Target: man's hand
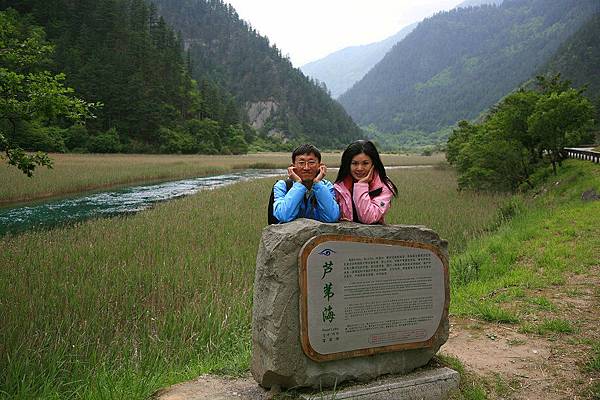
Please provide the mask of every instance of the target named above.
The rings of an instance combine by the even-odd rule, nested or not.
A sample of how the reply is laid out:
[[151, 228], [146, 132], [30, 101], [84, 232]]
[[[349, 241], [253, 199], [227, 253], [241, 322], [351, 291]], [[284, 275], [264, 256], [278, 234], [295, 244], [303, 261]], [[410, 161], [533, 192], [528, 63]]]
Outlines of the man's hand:
[[317, 183], [321, 181], [325, 176], [327, 171], [327, 168], [325, 164], [321, 163], [319, 167], [319, 172], [315, 178], [313, 179], [313, 183]]
[[299, 177], [295, 171], [295, 167], [293, 165], [288, 167], [288, 178], [296, 182], [302, 182], [301, 178]]
[[360, 183], [369, 183], [371, 182], [373, 178], [373, 174], [374, 166], [371, 166], [367, 175], [359, 180], [357, 181]]

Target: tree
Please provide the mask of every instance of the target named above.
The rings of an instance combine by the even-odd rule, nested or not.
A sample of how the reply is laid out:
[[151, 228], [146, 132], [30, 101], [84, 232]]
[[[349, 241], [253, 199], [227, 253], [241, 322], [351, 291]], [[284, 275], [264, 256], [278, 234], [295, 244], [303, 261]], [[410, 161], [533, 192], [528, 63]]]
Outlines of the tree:
[[448, 140], [447, 151], [447, 160], [458, 169], [459, 187], [489, 190], [514, 190], [524, 183], [531, 186], [529, 177], [535, 169], [543, 165], [546, 157], [552, 165], [554, 174], [562, 159], [564, 147], [577, 145], [590, 139], [594, 110], [592, 104], [583, 96], [581, 91], [569, 87], [570, 83], [561, 81], [559, 75], [550, 78], [537, 77], [537, 89], [522, 89], [509, 95], [493, 109], [483, 123], [475, 125], [465, 121], [461, 121]]
[[575, 89], [570, 88], [560, 93], [553, 92], [543, 97], [537, 102], [534, 110], [527, 120], [531, 134], [539, 139], [541, 147], [548, 155], [556, 176], [556, 166], [562, 162], [564, 147], [575, 146], [592, 138], [589, 130], [593, 124], [594, 108], [588, 99]]
[[518, 140], [510, 138], [508, 134], [496, 120], [490, 120], [486, 124], [474, 125], [462, 120], [458, 129], [454, 131], [448, 143], [447, 152], [448, 161], [457, 168], [459, 173], [458, 181], [460, 189], [467, 188], [482, 190], [493, 190], [510, 191], [516, 189], [521, 183], [529, 181], [529, 170], [527, 162], [527, 151]]
[[6, 158], [9, 164], [13, 165], [31, 177], [36, 166], [51, 166], [51, 162], [47, 155], [40, 153], [29, 155], [21, 148], [13, 144], [9, 137], [16, 137], [23, 122], [36, 121], [46, 125], [64, 118], [73, 121], [78, 121], [90, 116], [92, 107], [96, 106], [73, 96], [74, 90], [64, 85], [65, 75], [60, 73], [55, 75], [43, 68], [54, 48], [46, 42], [43, 29], [32, 25], [27, 18], [21, 16], [15, 11], [10, 9], [0, 13], [0, 151], [5, 154], [0, 158]]

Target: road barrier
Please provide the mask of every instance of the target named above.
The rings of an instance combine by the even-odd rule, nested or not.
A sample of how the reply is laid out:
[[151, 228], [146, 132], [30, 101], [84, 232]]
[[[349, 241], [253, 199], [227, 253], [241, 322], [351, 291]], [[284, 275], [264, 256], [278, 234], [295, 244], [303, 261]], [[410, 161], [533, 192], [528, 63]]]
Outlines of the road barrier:
[[578, 159], [591, 161], [595, 163], [600, 163], [600, 152], [598, 152], [586, 149], [576, 148], [563, 148], [569, 158], [573, 158]]

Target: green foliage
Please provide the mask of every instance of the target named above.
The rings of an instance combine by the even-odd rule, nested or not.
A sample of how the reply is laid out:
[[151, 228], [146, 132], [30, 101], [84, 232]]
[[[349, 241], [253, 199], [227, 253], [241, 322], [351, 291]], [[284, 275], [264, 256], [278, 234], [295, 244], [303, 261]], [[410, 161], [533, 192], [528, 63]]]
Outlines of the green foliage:
[[[42, 154], [28, 155], [14, 142], [20, 142], [24, 148], [35, 150], [64, 151], [64, 142], [59, 128], [45, 128], [50, 124], [63, 119], [75, 121], [91, 116], [91, 109], [94, 105], [73, 96], [74, 90], [64, 85], [65, 75], [61, 73], [55, 74], [43, 69], [54, 48], [46, 42], [43, 29], [33, 25], [28, 19], [21, 16], [14, 10], [10, 9], [6, 11], [0, 11], [0, 82], [1, 89], [0, 102], [0, 121], [3, 131], [0, 135], [0, 150], [8, 160], [9, 164], [13, 165], [31, 177], [36, 166], [50, 166], [51, 162], [48, 157]], [[30, 140], [23, 140], [27, 134]]]
[[488, 125], [474, 125], [462, 120], [458, 128], [450, 138], [447, 147], [448, 161], [457, 168], [459, 175], [458, 180], [460, 188], [473, 188], [485, 190], [496, 190], [507, 191], [514, 190], [521, 182], [528, 181], [528, 164], [522, 165], [527, 159], [527, 154], [518, 141], [507, 138], [505, 132], [492, 123]]
[[219, 132], [220, 128], [218, 122], [208, 118], [202, 120], [194, 119], [188, 121], [184, 124], [184, 128], [195, 140], [198, 146], [197, 153], [206, 154], [218, 154], [221, 150], [222, 143]]
[[161, 145], [160, 149], [161, 153], [184, 154], [192, 154], [197, 152], [197, 146], [195, 140], [190, 134], [177, 130], [165, 128], [160, 128], [159, 132]]
[[565, 333], [573, 333], [575, 330], [569, 321], [562, 319], [545, 319], [539, 326], [539, 330], [542, 332]]
[[593, 121], [594, 108], [590, 102], [577, 90], [570, 88], [563, 91], [557, 92], [553, 91], [539, 99], [532, 114], [527, 118], [528, 130], [539, 142], [540, 148], [548, 152], [554, 169], [557, 163], [561, 161], [563, 148], [589, 142], [592, 138], [590, 129]]
[[[21, 78], [14, 75], [1, 76], [16, 87], [46, 85], [45, 92], [54, 97], [52, 102], [41, 96], [33, 96], [22, 108], [30, 110], [33, 104], [41, 110], [48, 123], [68, 128], [62, 118], [81, 119], [83, 105], [59, 103], [73, 94], [73, 89], [64, 88], [64, 84], [71, 86], [83, 97], [97, 99], [104, 104], [93, 121], [89, 121], [85, 130], [78, 128], [65, 131], [63, 151], [126, 152], [221, 153], [241, 153], [247, 151], [246, 137], [241, 141], [238, 127], [244, 123], [239, 107], [234, 98], [214, 80], [207, 79], [193, 80], [190, 73], [194, 68], [192, 58], [185, 59], [182, 40], [157, 13], [157, 8], [141, 0], [85, 0], [79, 1], [57, 0], [49, 4], [35, 0], [16, 1], [6, 0], [0, 3], [0, 8], [13, 7], [27, 17], [20, 16], [14, 9], [9, 12], [17, 18], [33, 21], [43, 26], [52, 45], [47, 44], [38, 51], [10, 58], [13, 65], [19, 65], [22, 59], [35, 56], [43, 60], [48, 67], [67, 74], [41, 73], [31, 78], [28, 74]], [[216, 121], [218, 128], [206, 141], [186, 129], [187, 121], [206, 120], [208, 125]], [[36, 28], [32, 30], [37, 41], [45, 38], [44, 29]], [[244, 135], [251, 139], [255, 136], [251, 128], [245, 126]], [[26, 148], [33, 148], [33, 143], [21, 137]]]
[[87, 129], [85, 125], [81, 124], [75, 124], [65, 130], [63, 135], [64, 139], [65, 146], [70, 150], [74, 152], [82, 152], [87, 151], [88, 145], [89, 140], [90, 142], [90, 136]]
[[569, 87], [569, 82], [561, 81], [559, 76], [548, 78], [542, 76], [537, 79], [538, 90], [522, 89], [509, 95], [495, 107], [482, 123], [476, 124], [461, 120], [447, 142], [447, 159], [459, 172], [458, 180], [460, 188], [470, 188], [482, 190], [513, 191], [525, 184], [532, 188], [531, 174], [547, 160], [551, 162], [556, 174], [556, 165], [563, 160], [563, 147], [576, 145], [589, 140], [592, 123], [593, 107], [581, 92]]
[[4, 152], [4, 155], [0, 155], [0, 159], [6, 157], [9, 164], [15, 166], [29, 177], [33, 177], [33, 172], [36, 166], [45, 166], [49, 168], [52, 168], [52, 162], [46, 153], [38, 152], [32, 155], [25, 153], [25, 151], [19, 147], [13, 147], [4, 136], [0, 132], [0, 152]]
[[451, 265], [451, 274], [453, 283], [457, 285], [465, 285], [471, 282], [475, 281], [479, 278], [480, 262], [477, 258], [471, 257], [460, 259], [458, 260]]
[[473, 306], [474, 314], [478, 317], [485, 321], [503, 323], [514, 324], [519, 322], [519, 318], [514, 313], [499, 306], [498, 305], [486, 302], [479, 302]]
[[94, 136], [90, 137], [87, 145], [87, 149], [93, 153], [113, 153], [120, 152], [122, 148], [116, 128], [111, 128], [105, 132], [98, 134]]
[[441, 151], [448, 138], [452, 132], [452, 127], [446, 127], [435, 132], [413, 131], [403, 131], [391, 133], [380, 132], [375, 125], [372, 124], [366, 127], [362, 127], [367, 137], [375, 142], [378, 148], [387, 151], [399, 152], [420, 150], [425, 151]]
[[27, 137], [28, 141], [27, 147], [46, 152], [64, 152], [66, 149], [64, 139], [65, 129], [55, 126], [43, 126], [33, 123], [31, 124], [24, 124], [29, 126], [28, 132], [23, 132], [23, 136]]
[[228, 138], [227, 145], [230, 154], [243, 154], [247, 153], [248, 149], [248, 145], [245, 140], [243, 131], [240, 127], [230, 126], [225, 129], [226, 131], [225, 136]]

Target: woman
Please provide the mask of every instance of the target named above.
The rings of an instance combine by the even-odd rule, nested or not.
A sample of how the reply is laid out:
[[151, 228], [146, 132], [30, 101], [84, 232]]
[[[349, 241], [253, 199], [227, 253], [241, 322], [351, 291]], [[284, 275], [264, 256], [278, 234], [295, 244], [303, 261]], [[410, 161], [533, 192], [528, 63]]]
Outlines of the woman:
[[378, 152], [374, 145], [371, 141], [359, 140], [350, 144], [342, 155], [340, 168], [334, 186], [336, 193], [337, 200], [340, 206], [340, 220], [352, 221], [367, 224], [384, 224], [384, 216], [391, 204], [391, 198], [397, 195], [397, 189], [393, 182], [388, 178]]

